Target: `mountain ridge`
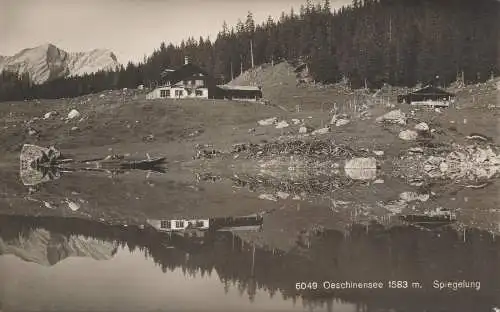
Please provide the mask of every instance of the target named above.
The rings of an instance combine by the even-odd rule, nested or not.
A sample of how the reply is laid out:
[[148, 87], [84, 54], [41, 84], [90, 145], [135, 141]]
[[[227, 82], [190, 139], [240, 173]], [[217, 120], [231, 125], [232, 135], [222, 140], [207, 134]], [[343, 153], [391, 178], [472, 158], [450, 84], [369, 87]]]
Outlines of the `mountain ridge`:
[[120, 66], [116, 56], [113, 52], [108, 49], [94, 49], [90, 51], [82, 52], [67, 52], [50, 43], [46, 43], [32, 48], [27, 48], [23, 49], [12, 56], [0, 56], [0, 72], [4, 71], [8, 71], [16, 73], [20, 75], [28, 73], [31, 81], [36, 84], [40, 84], [57, 78], [79, 76], [94, 73], [100, 70], [113, 70]]
[[109, 242], [104, 242], [94, 239], [86, 238], [79, 236], [66, 237], [62, 235], [52, 233], [43, 229], [38, 229], [30, 232], [26, 237], [19, 237], [11, 241], [5, 241], [0, 237], [0, 255], [5, 254], [11, 254], [25, 261], [39, 264], [45, 266], [52, 266], [70, 257], [87, 257], [96, 260], [108, 260], [112, 258], [117, 249], [117, 245]]

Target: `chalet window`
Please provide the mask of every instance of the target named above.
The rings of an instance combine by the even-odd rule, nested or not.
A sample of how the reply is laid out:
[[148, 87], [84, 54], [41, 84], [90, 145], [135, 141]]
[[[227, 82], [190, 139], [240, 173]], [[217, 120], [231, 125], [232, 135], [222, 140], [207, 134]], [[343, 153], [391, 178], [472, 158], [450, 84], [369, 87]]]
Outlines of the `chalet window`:
[[175, 96], [177, 96], [178, 97], [183, 95], [183, 90], [175, 90]]
[[183, 228], [184, 226], [184, 221], [177, 221], [175, 222], [176, 228]]
[[197, 86], [203, 86], [204, 85], [204, 81], [202, 80], [197, 80], [193, 83]]
[[160, 90], [160, 97], [164, 98], [166, 97], [170, 97], [170, 90]]
[[195, 95], [198, 96], [203, 96], [203, 91], [201, 90], [195, 90]]
[[171, 221], [161, 221], [160, 224], [160, 228], [166, 229], [170, 229], [171, 227]]
[[196, 227], [203, 227], [204, 225], [203, 221], [197, 221], [195, 224]]

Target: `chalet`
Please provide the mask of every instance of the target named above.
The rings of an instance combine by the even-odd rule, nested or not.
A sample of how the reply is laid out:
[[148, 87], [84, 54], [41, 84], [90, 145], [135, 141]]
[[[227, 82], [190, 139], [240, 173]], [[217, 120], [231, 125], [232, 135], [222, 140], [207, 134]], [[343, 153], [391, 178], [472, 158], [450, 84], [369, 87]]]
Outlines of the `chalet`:
[[189, 62], [189, 58], [185, 57], [184, 65], [177, 69], [165, 69], [161, 74], [161, 86], [148, 93], [146, 99], [182, 99], [189, 98], [212, 99], [256, 100], [262, 98], [262, 93], [261, 88], [249, 86], [240, 86], [218, 85], [217, 80], [200, 67]]
[[405, 95], [398, 96], [398, 103], [405, 103], [413, 105], [429, 106], [436, 107], [448, 107], [454, 100], [455, 95], [438, 88], [431, 86], [427, 86], [423, 88]]
[[160, 231], [172, 232], [175, 231], [183, 231], [191, 229], [196, 230], [208, 230], [210, 226], [210, 219], [191, 219], [187, 220], [183, 219], [173, 219], [171, 220], [147, 220], [148, 224]]
[[216, 91], [216, 98], [222, 99], [237, 100], [257, 100], [262, 98], [262, 91], [260, 87], [254, 86], [240, 86], [222, 85], [218, 85]]
[[262, 229], [263, 217], [259, 215], [250, 215], [252, 216], [236, 217], [231, 217], [207, 219], [185, 219], [147, 220], [147, 223], [158, 231], [167, 232], [181, 232], [191, 230], [205, 231], [209, 230], [216, 231], [233, 231], [238, 230], [249, 231]]

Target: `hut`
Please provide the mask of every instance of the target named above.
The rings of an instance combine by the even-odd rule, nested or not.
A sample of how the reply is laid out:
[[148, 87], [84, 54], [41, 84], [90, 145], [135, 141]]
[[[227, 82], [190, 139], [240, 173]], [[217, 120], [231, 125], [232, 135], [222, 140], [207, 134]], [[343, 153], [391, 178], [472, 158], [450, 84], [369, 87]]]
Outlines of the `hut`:
[[417, 105], [437, 107], [449, 107], [450, 103], [453, 103], [455, 95], [453, 94], [433, 86], [427, 86], [423, 88], [405, 95], [398, 96], [398, 103], [406, 103], [412, 105]]

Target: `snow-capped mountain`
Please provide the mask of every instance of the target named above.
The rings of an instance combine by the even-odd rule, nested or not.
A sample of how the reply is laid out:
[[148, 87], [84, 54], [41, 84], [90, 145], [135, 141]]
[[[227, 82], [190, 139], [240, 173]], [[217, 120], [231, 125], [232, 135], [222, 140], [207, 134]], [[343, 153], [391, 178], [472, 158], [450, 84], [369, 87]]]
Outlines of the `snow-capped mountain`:
[[71, 236], [69, 237], [58, 234], [53, 234], [41, 228], [31, 232], [25, 237], [20, 237], [12, 241], [6, 242], [0, 238], [0, 254], [12, 254], [26, 261], [35, 263], [46, 266], [52, 266], [69, 257], [89, 257], [98, 260], [110, 260], [116, 252], [117, 248], [117, 244], [105, 242], [79, 236]]
[[0, 72], [6, 70], [20, 74], [29, 73], [30, 78], [34, 83], [39, 84], [59, 77], [78, 76], [88, 73], [93, 73], [99, 70], [114, 70], [119, 64], [116, 57], [111, 51], [102, 49], [97, 49], [87, 52], [68, 53], [51, 44], [45, 44], [37, 47], [25, 49], [12, 56], [0, 56]]

